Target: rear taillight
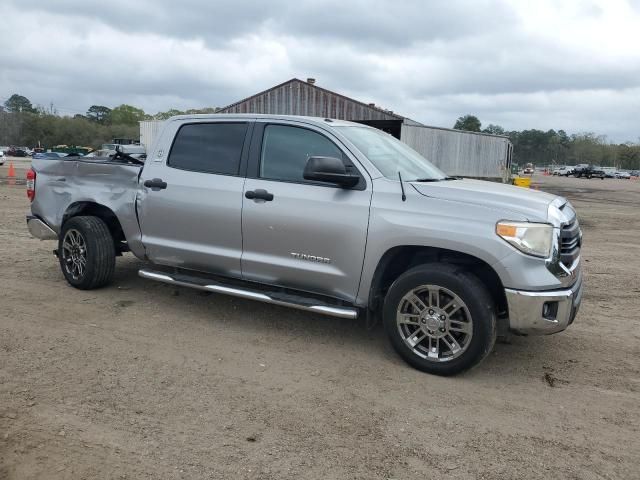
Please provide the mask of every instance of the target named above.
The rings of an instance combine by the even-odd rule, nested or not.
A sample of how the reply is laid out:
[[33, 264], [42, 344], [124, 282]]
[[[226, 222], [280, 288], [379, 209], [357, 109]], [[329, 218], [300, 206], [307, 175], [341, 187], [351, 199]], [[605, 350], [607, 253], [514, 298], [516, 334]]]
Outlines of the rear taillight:
[[26, 174], [26, 179], [27, 195], [30, 201], [33, 201], [35, 198], [35, 191], [36, 173], [33, 169], [29, 169]]

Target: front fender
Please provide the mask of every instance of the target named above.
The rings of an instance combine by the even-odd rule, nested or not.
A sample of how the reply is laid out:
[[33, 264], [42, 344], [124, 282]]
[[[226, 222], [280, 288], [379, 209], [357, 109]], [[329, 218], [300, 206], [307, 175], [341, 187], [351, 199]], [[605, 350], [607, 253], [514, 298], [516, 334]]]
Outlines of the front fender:
[[[406, 189], [407, 197], [406, 201], [402, 201], [398, 183], [380, 182], [373, 195], [367, 244], [361, 280], [356, 301], [357, 305], [367, 305], [370, 289], [377, 266], [387, 251], [395, 247], [408, 246], [437, 248], [465, 254], [481, 260], [492, 267], [499, 266], [501, 261], [514, 253], [514, 249], [495, 235], [495, 224], [505, 218], [504, 211], [479, 205], [468, 204], [424, 196], [411, 189]], [[525, 221], [524, 216], [510, 214], [509, 220]], [[510, 278], [503, 279], [499, 272], [504, 272], [504, 268], [494, 268], [503, 283]]]

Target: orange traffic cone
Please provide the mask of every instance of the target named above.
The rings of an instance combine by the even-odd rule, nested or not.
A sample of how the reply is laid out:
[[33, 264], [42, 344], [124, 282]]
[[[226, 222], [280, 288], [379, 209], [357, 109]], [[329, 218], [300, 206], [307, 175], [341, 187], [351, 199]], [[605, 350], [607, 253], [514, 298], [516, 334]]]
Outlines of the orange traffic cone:
[[9, 164], [8, 174], [8, 178], [15, 178], [16, 174], [15, 173], [15, 169], [12, 161]]

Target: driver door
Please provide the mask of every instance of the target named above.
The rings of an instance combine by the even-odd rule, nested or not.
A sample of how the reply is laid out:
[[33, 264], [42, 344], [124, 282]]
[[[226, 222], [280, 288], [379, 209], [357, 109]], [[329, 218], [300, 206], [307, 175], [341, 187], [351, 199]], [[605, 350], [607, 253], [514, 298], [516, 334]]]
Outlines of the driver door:
[[[242, 230], [243, 234], [242, 273], [244, 279], [309, 291], [351, 301], [356, 297], [364, 257], [372, 189], [368, 177], [330, 133], [313, 126], [301, 123], [264, 121], [255, 123], [248, 175], [245, 183], [243, 199]], [[360, 173], [361, 181], [354, 188], [346, 189], [332, 184], [305, 180], [302, 173], [310, 156], [328, 156], [342, 158], [347, 168]]]

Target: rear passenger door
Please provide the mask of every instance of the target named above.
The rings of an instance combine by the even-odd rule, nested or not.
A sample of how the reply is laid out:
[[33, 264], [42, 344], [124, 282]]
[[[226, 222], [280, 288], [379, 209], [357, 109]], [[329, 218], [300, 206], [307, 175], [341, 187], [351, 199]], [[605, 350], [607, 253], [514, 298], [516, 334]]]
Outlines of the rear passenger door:
[[[371, 196], [371, 183], [366, 173], [330, 133], [315, 126], [302, 123], [257, 121], [255, 125], [244, 196], [242, 223], [244, 244], [242, 261], [243, 279], [309, 291], [351, 301], [355, 298], [360, 278], [365, 248]], [[352, 189], [344, 189], [332, 184], [305, 180], [302, 173], [310, 156], [328, 156], [342, 158], [347, 168], [361, 176], [361, 182]]]
[[173, 143], [166, 145], [167, 156], [147, 159], [140, 182], [142, 186], [138, 201], [138, 209], [143, 241], [148, 258], [154, 263], [239, 277], [241, 273], [240, 262], [242, 247], [241, 216], [243, 187], [249, 140], [253, 123], [245, 121], [224, 121], [226, 122], [188, 123], [177, 126]]

